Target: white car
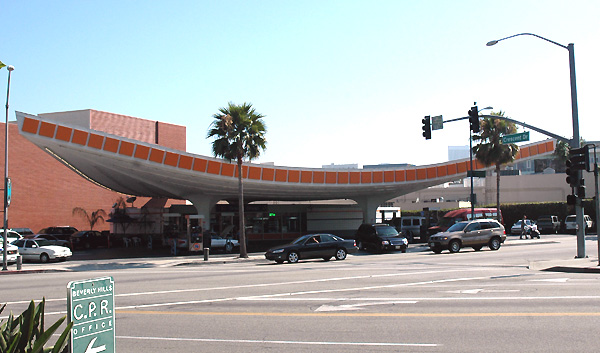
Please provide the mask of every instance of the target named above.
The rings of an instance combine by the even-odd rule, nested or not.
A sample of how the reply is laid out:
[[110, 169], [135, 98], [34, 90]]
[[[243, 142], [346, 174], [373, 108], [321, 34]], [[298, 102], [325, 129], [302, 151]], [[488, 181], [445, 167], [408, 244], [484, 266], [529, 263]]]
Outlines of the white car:
[[222, 250], [227, 253], [230, 253], [234, 251], [234, 248], [239, 248], [239, 241], [235, 239], [229, 238], [224, 238], [218, 235], [213, 233], [212, 235], [211, 233], [211, 249], [218, 249]]
[[[13, 230], [7, 230], [7, 242], [10, 243], [11, 243], [24, 237], [19, 233]], [[2, 239], [4, 233], [4, 229], [0, 229], [0, 239]]]
[[[565, 218], [565, 231], [568, 233], [575, 233], [578, 227], [577, 226], [576, 219], [576, 215], [570, 215]], [[593, 223], [589, 215], [584, 215], [584, 222], [586, 230], [587, 231], [592, 227], [592, 223]]]
[[[7, 245], [7, 263], [16, 263], [17, 261], [17, 257], [19, 254], [18, 247], [15, 246], [9, 243]], [[0, 259], [3, 255], [3, 242], [0, 241]]]
[[24, 260], [38, 261], [45, 263], [51, 260], [59, 260], [63, 261], [72, 256], [72, 253], [70, 249], [62, 246], [52, 245], [46, 240], [20, 239], [12, 243], [17, 246], [20, 254]]
[[[532, 220], [526, 219], [525, 222], [524, 231], [525, 229], [525, 234], [529, 234], [533, 231], [537, 231], [537, 225]], [[513, 224], [511, 228], [511, 234], [514, 235], [520, 235], [521, 233], [521, 225], [523, 221], [524, 220], [520, 220]]]

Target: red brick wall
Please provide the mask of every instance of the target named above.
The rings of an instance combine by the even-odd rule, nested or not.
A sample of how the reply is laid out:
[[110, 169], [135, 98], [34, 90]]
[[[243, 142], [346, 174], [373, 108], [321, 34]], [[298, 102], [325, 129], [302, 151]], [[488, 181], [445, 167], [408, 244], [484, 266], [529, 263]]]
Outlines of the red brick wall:
[[149, 143], [156, 143], [157, 136], [156, 131], [158, 125], [158, 144], [167, 147], [184, 151], [186, 150], [186, 128], [182, 126], [154, 121], [106, 112], [91, 110], [90, 128], [96, 130]]
[[[91, 183], [58, 161], [50, 155], [20, 135], [16, 124], [9, 123], [9, 176], [12, 181], [12, 198], [8, 213], [8, 224], [10, 228], [27, 227], [36, 232], [45, 227], [60, 225], [71, 225], [81, 230], [90, 228], [88, 224], [81, 216], [72, 216], [72, 208], [81, 207], [90, 213], [98, 209], [104, 209], [108, 214], [115, 201], [122, 195]], [[91, 128], [126, 137], [154, 143], [156, 122], [109, 113], [92, 111]], [[159, 130], [159, 142], [167, 147], [185, 150], [185, 127], [161, 123]], [[4, 176], [4, 123], [0, 123], [0, 175]], [[149, 198], [138, 198], [133, 205], [140, 208]], [[109, 230], [109, 223], [103, 223], [96, 226], [96, 230]], [[173, 200], [174, 204], [182, 202]], [[0, 190], [0, 201], [3, 195]]]
[[159, 145], [175, 149], [182, 151], [186, 151], [186, 128], [182, 126], [175, 125], [158, 122], [158, 143]]

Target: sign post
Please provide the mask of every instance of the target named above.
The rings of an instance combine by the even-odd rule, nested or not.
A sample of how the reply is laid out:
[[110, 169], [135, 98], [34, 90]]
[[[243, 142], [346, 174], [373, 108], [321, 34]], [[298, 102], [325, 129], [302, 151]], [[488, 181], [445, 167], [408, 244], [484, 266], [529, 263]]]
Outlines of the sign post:
[[71, 353], [115, 353], [114, 281], [112, 277], [103, 277], [99, 278], [68, 282], [67, 286], [68, 294], [68, 321], [73, 323], [70, 338]]

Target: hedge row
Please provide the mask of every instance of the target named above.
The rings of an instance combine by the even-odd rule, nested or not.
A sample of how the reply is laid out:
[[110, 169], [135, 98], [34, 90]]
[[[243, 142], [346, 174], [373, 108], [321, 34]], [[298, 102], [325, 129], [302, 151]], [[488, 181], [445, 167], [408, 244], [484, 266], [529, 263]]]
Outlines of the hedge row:
[[[545, 202], [541, 203], [501, 204], [501, 210], [503, 217], [503, 224], [507, 227], [511, 226], [525, 215], [529, 219], [536, 220], [543, 215], [556, 215], [561, 222], [569, 215], [575, 214], [574, 206], [567, 205], [566, 202]], [[588, 215], [594, 220], [595, 218], [595, 202], [591, 199], [583, 200], [584, 213]], [[453, 209], [445, 209], [437, 211], [431, 211], [431, 215], [434, 221], [443, 216], [444, 214]], [[402, 211], [402, 216], [420, 216], [422, 211]], [[477, 207], [494, 208], [497, 205], [486, 205]]]

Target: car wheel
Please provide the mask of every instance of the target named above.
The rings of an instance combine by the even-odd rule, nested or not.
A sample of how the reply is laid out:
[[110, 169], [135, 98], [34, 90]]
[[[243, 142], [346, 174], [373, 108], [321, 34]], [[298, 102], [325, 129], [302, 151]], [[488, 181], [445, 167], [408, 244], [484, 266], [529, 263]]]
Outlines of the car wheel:
[[40, 256], [40, 260], [42, 263], [46, 263], [49, 262], [49, 257], [46, 253], [42, 253]]
[[496, 237], [495, 237], [491, 239], [489, 243], [489, 248], [494, 251], [499, 249], [501, 245], [500, 239]]
[[297, 263], [299, 260], [299, 255], [295, 252], [291, 251], [293, 252], [288, 253], [288, 254], [287, 258], [289, 263]]
[[449, 247], [449, 251], [452, 253], [456, 253], [460, 251], [461, 245], [459, 241], [458, 240], [454, 240], [450, 242]]
[[435, 248], [431, 250], [436, 254], [440, 254], [442, 251], [443, 250], [439, 248]]
[[335, 256], [336, 260], [344, 260], [346, 258], [347, 254], [345, 249], [344, 249], [341, 248], [336, 251], [336, 255]]
[[406, 253], [407, 251], [407, 247], [403, 247], [401, 250], [402, 253]]
[[330, 261], [331, 257], [323, 257], [323, 259], [325, 262]]
[[480, 251], [482, 248], [482, 246], [475, 246], [472, 248], [476, 251]]
[[276, 260], [274, 261], [278, 264], [283, 264], [284, 261], [282, 260]]
[[225, 252], [229, 254], [230, 253], [232, 253], [233, 249], [233, 244], [229, 242], [227, 244], [226, 242], [225, 248]]

